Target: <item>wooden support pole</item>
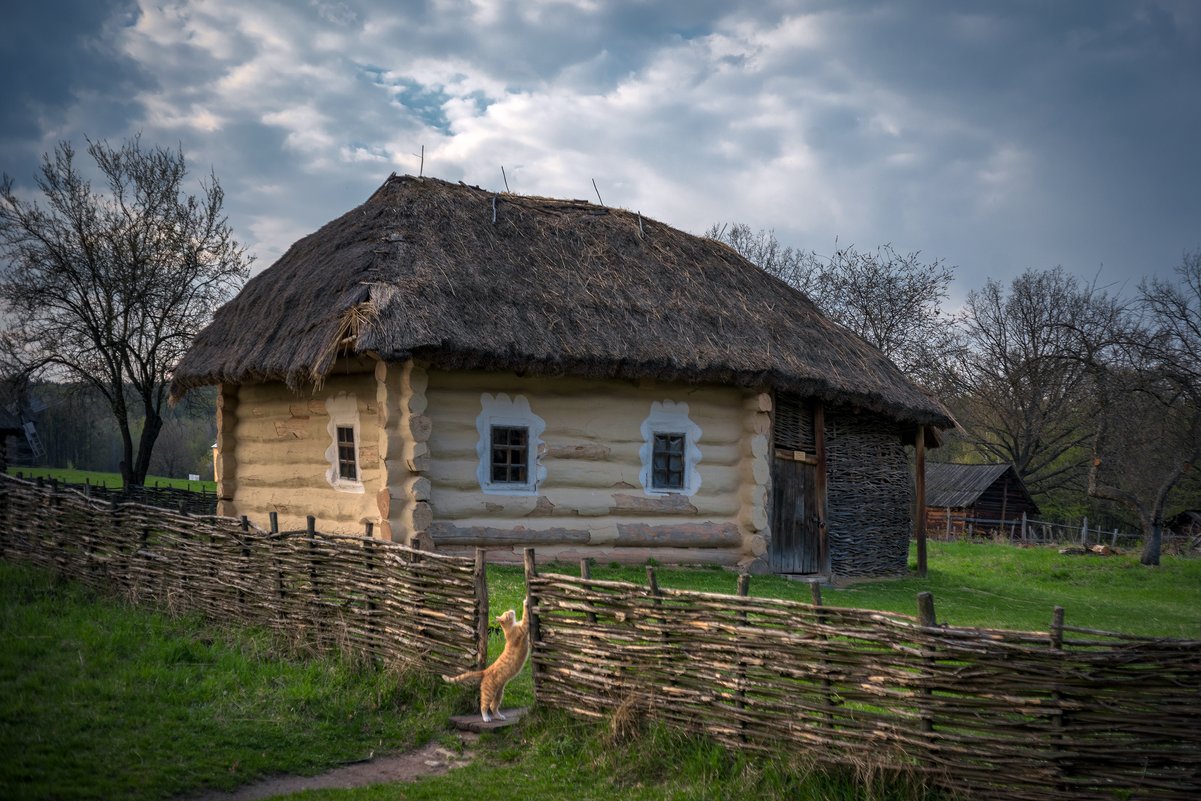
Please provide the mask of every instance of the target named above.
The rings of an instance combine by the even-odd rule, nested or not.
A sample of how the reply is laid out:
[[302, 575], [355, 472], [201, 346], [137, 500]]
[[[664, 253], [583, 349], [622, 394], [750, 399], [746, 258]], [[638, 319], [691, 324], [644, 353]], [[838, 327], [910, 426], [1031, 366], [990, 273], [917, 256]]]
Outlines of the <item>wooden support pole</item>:
[[[746, 662], [740, 658], [738, 665], [738, 670], [735, 697], [735, 708], [741, 710], [745, 708], [746, 686]], [[749, 596], [750, 575], [746, 573], [740, 573], [737, 579], [737, 587], [736, 592], [738, 597], [745, 598]], [[735, 614], [739, 626], [747, 626], [747, 614], [744, 607]], [[745, 736], [746, 720], [739, 720], [739, 726], [742, 731], [741, 737], [745, 742]], [[739, 646], [740, 655], [743, 649]], [[743, 635], [737, 635], [740, 639]]]
[[915, 446], [915, 513], [914, 517], [917, 557], [917, 570], [918, 576], [923, 578], [927, 576], [927, 550], [925, 517], [926, 513], [925, 471], [925, 426], [918, 425]]
[[937, 625], [936, 621], [934, 601], [934, 597], [932, 593], [928, 591], [924, 591], [917, 594], [918, 615], [920, 624], [924, 627], [933, 627]]
[[[590, 563], [588, 558], [582, 558], [580, 561], [580, 576], [582, 580], [586, 581], [590, 579]], [[589, 623], [593, 624], [597, 624], [597, 614], [593, 611], [589, 611], [584, 614]]]
[[[828, 676], [828, 662], [825, 657], [826, 644], [829, 638], [823, 633], [819, 635], [819, 639], [822, 644], [822, 657], [819, 661], [823, 676], [822, 681], [823, 693], [826, 709], [824, 716], [824, 725], [828, 728], [832, 729], [834, 725], [833, 716], [833, 710], [835, 706], [835, 698], [831, 690], [832, 684]], [[826, 625], [828, 616], [822, 611], [823, 601], [821, 587], [817, 582], [810, 583], [811, 602], [815, 610], [815, 622], [820, 626]]]
[[[1051, 739], [1054, 765], [1061, 776], [1066, 774], [1065, 767], [1061, 761], [1063, 733], [1066, 722], [1065, 715], [1062, 705], [1063, 696], [1059, 689], [1054, 689], [1051, 694], [1053, 705], [1053, 718], [1051, 722]], [[1062, 652], [1063, 646], [1064, 608], [1060, 606], [1054, 607], [1050, 634], [1050, 643], [1053, 651]], [[1065, 784], [1058, 785], [1061, 790], [1067, 789]]]
[[473, 572], [473, 587], [476, 605], [476, 619], [477, 651], [476, 660], [477, 668], [482, 670], [486, 667], [488, 658], [489, 622], [489, 603], [486, 570], [486, 550], [482, 548], [476, 548]]
[[[920, 625], [927, 628], [936, 626], [936, 618], [933, 593], [925, 591], [917, 594], [918, 613]], [[934, 729], [933, 717], [929, 704], [919, 701], [919, 706], [921, 717], [921, 728], [924, 733], [931, 733]], [[923, 698], [930, 698], [933, 694], [927, 682], [923, 679], [920, 694]], [[928, 657], [925, 662], [929, 668], [933, 668], [935, 661], [932, 657]]]
[[825, 431], [824, 404], [816, 399], [813, 403], [813, 419], [815, 454], [817, 462], [815, 474], [815, 492], [819, 522], [819, 570], [833, 575], [828, 543], [827, 508], [827, 486], [828, 464]]
[[530, 652], [531, 678], [535, 703], [537, 703], [539, 676], [537, 648], [540, 638], [540, 629], [537, 611], [537, 597], [533, 584], [537, 576], [536, 565], [535, 549], [531, 547], [526, 547], [523, 556], [526, 586], [526, 605], [529, 622], [528, 631]]

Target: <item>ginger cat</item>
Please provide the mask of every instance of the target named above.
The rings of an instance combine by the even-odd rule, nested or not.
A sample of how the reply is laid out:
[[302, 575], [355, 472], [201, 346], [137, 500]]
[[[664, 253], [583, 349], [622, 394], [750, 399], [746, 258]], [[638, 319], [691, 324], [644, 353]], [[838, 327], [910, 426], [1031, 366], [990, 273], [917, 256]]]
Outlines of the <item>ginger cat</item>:
[[505, 719], [500, 710], [506, 684], [520, 672], [529, 654], [528, 619], [529, 621], [528, 597], [523, 607], [522, 619], [518, 623], [513, 609], [508, 610], [495, 619], [502, 628], [506, 641], [504, 650], [494, 662], [483, 670], [469, 671], [453, 677], [444, 675], [444, 680], [453, 683], [480, 680], [481, 715], [485, 722], [491, 721], [493, 716], [501, 720]]

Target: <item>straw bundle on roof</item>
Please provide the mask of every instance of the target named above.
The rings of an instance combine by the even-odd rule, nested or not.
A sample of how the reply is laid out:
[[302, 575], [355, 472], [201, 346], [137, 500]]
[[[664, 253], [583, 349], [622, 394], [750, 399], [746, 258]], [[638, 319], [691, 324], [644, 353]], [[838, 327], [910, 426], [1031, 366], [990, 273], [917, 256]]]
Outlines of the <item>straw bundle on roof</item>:
[[879, 351], [821, 314], [807, 297], [752, 265], [722, 243], [686, 233], [633, 212], [588, 203], [494, 192], [429, 178], [393, 176], [363, 204], [294, 244], [273, 266], [251, 280], [200, 335], [177, 368], [171, 390], [176, 397], [205, 384], [283, 381], [294, 389], [322, 379], [339, 353], [373, 353], [390, 362], [416, 357], [443, 368], [503, 370], [534, 374], [672, 380], [775, 388], [874, 410], [899, 421], [947, 427], [953, 423], [946, 410], [916, 387]]

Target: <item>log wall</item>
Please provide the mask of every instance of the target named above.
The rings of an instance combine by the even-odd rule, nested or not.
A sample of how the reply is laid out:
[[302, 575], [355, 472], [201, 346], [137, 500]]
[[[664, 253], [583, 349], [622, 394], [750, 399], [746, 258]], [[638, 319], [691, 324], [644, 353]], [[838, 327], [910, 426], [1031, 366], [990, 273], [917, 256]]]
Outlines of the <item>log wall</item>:
[[[376, 376], [374, 360], [340, 360], [320, 389], [298, 393], [279, 382], [220, 387], [218, 405], [218, 514], [229, 516], [247, 515], [254, 523], [265, 528], [269, 512], [277, 512], [281, 529], [303, 529], [306, 515], [316, 514], [320, 529], [334, 533], [363, 534], [367, 522], [387, 538], [388, 509], [381, 509], [381, 493], [389, 479], [383, 460], [391, 441], [383, 433], [387, 422], [397, 418], [387, 412], [387, 393]], [[359, 419], [359, 472], [363, 492], [338, 491], [325, 477], [330, 467], [325, 454], [332, 441], [326, 402], [342, 393], [354, 393]]]
[[[428, 531], [439, 551], [462, 553], [479, 545], [490, 548], [490, 560], [519, 562], [522, 548], [534, 545], [547, 557], [572, 560], [586, 555], [603, 561], [642, 562], [651, 557], [667, 562], [749, 565], [766, 551], [767, 451], [770, 397], [731, 388], [517, 376], [497, 373], [429, 370], [425, 398], [430, 427], [428, 450], [429, 501], [433, 519]], [[533, 413], [545, 421], [541, 461], [547, 472], [535, 495], [501, 495], [482, 492], [477, 477], [477, 421], [483, 392], [526, 396]], [[690, 419], [701, 428], [700, 489], [693, 495], [648, 496], [640, 485], [641, 426], [655, 401], [687, 402]]]

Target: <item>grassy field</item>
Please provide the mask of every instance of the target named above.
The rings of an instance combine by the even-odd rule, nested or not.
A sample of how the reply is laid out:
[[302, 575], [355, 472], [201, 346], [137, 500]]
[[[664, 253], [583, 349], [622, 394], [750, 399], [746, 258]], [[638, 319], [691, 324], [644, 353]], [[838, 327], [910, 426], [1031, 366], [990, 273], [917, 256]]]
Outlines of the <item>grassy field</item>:
[[[443, 733], [447, 716], [472, 707], [474, 690], [325, 659], [300, 659], [263, 634], [204, 625], [195, 619], [176, 620], [101, 598], [40, 571], [0, 563], [0, 747], [0, 798], [166, 798], [208, 787], [230, 788], [271, 772], [309, 773], [372, 753], [408, 748]], [[794, 753], [785, 758], [744, 758], [703, 741], [656, 728], [615, 731], [610, 723], [586, 723], [543, 710], [519, 728], [481, 741], [474, 764], [441, 778], [404, 786], [304, 794], [304, 799], [572, 799], [733, 798], [914, 799], [928, 797], [920, 788], [810, 769]], [[1053, 550], [961, 543], [932, 543], [930, 578], [881, 581], [823, 593], [830, 604], [913, 612], [916, 591], [933, 590], [942, 623], [1045, 630], [1054, 604], [1065, 606], [1069, 624], [1155, 635], [1197, 636], [1201, 601], [1201, 560], [1166, 559], [1160, 568], [1144, 568], [1132, 557], [1064, 557]], [[732, 593], [736, 577], [718, 569], [658, 569], [661, 586]], [[518, 567], [489, 567], [492, 614], [520, 606], [525, 589]], [[808, 600], [808, 586], [773, 577], [754, 577], [751, 594]], [[645, 568], [595, 565], [594, 577], [645, 582]], [[510, 685], [507, 706], [528, 705], [532, 694], [527, 671]], [[540, 571], [573, 572], [574, 565], [546, 565]], [[498, 636], [490, 643], [494, 655], [502, 647]]]
[[7, 799], [161, 799], [206, 787], [230, 789], [261, 775], [278, 772], [311, 773], [377, 752], [412, 747], [442, 733], [448, 715], [463, 708], [464, 695], [438, 681], [363, 669], [333, 659], [301, 659], [287, 654], [267, 635], [203, 625], [195, 619], [174, 619], [101, 598], [39, 570], [0, 563], [0, 739], [0, 797]]
[[[117, 490], [123, 486], [123, 479], [119, 473], [77, 470], [64, 468], [22, 467], [8, 467], [7, 472], [11, 475], [22, 474], [27, 480], [39, 477], [53, 478], [65, 483], [101, 485]], [[147, 476], [145, 486], [149, 487], [162, 486], [188, 490], [198, 492], [202, 489], [209, 493], [215, 493], [216, 483], [212, 481], [189, 481], [185, 479]]]

